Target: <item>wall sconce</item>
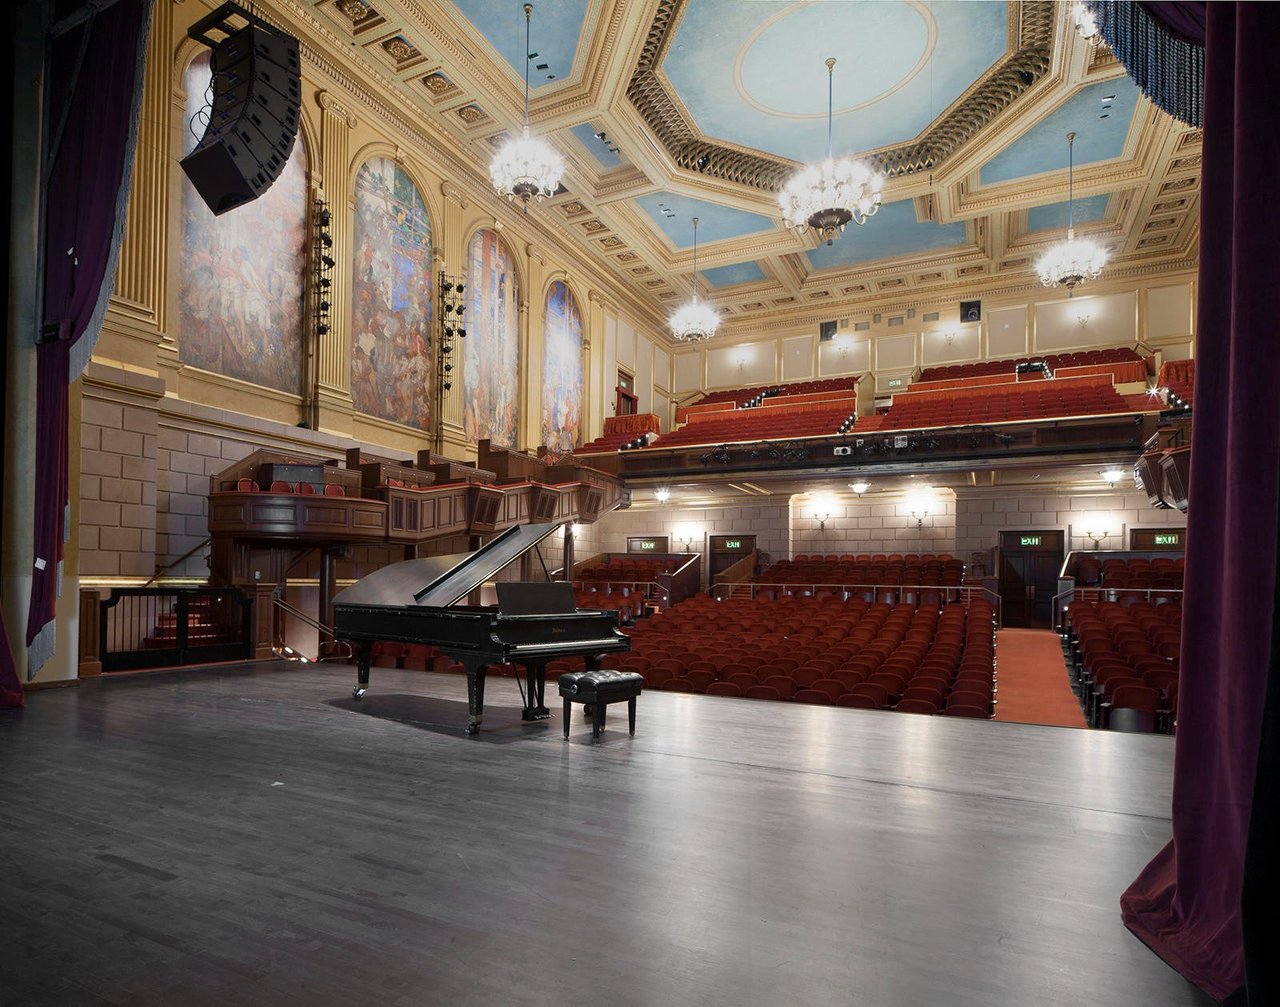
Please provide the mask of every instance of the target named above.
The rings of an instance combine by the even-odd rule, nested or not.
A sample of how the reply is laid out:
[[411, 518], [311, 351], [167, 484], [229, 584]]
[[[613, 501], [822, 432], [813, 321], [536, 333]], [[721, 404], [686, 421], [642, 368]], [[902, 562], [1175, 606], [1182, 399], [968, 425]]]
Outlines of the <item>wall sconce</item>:
[[1086, 327], [1091, 319], [1091, 315], [1089, 313], [1081, 311], [1076, 314], [1076, 320], [1078, 325], [1082, 328]]
[[568, 527], [569, 533], [572, 538], [576, 539], [581, 537], [583, 530], [583, 526], [578, 523], [571, 523]]
[[1085, 533], [1088, 538], [1093, 541], [1095, 551], [1099, 549], [1101, 541], [1109, 536], [1109, 531], [1105, 528], [1100, 529], [1088, 529]]
[[860, 498], [869, 488], [869, 484], [865, 481], [859, 481], [850, 484], [850, 489]]
[[1113, 467], [1100, 472], [1101, 478], [1111, 486], [1115, 486], [1123, 480], [1125, 474], [1123, 470]]
[[924, 529], [924, 519], [930, 515], [934, 501], [931, 488], [923, 488], [914, 492], [909, 496], [907, 501], [911, 508], [910, 514], [917, 522], [916, 529]]
[[830, 511], [815, 508], [813, 515], [814, 519], [818, 521], [820, 526], [820, 530], [825, 530], [825, 524], [831, 517]]
[[693, 551], [693, 544], [695, 537], [695, 533], [689, 529], [685, 529], [674, 532], [673, 538], [683, 546], [683, 551], [688, 553]]
[[670, 490], [665, 487], [661, 487], [655, 490], [654, 495], [659, 504], [665, 504], [668, 500], [670, 496]]
[[943, 337], [948, 347], [953, 346], [956, 336], [955, 330], [948, 330]]

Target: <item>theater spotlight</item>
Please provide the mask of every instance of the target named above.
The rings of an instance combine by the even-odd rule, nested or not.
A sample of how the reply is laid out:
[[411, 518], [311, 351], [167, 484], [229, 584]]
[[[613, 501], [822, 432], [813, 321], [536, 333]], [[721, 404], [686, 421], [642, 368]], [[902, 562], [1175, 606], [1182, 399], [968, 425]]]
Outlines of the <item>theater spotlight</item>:
[[326, 232], [321, 232], [319, 237], [323, 246], [327, 248], [333, 246], [333, 239], [330, 233]]
[[447, 294], [453, 291], [454, 287], [453, 281], [443, 280], [441, 286], [442, 292]]
[[460, 338], [464, 338], [467, 336], [467, 332], [465, 328], [460, 328], [456, 331]]
[[456, 313], [460, 316], [465, 312], [466, 308], [466, 304], [460, 304], [456, 306]]
[[322, 277], [319, 281], [319, 286], [322, 290], [326, 290], [330, 289], [332, 282], [329, 277]]
[[318, 304], [318, 309], [322, 312], [327, 312], [331, 310], [331, 305], [329, 301], [324, 299], [321, 299]]
[[330, 328], [328, 324], [321, 322], [323, 323], [318, 324], [316, 330], [318, 334], [322, 336], [328, 334]]
[[322, 227], [329, 227], [331, 220], [331, 212], [326, 208], [320, 210], [319, 217], [319, 222]]
[[321, 261], [325, 269], [328, 270], [333, 269], [337, 262], [329, 255], [326, 254], [321, 256]]

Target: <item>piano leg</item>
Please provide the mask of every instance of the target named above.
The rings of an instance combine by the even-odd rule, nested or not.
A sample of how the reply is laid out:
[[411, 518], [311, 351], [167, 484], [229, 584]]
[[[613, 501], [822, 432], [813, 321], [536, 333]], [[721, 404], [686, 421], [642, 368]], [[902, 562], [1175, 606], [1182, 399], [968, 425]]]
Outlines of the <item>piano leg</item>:
[[526, 699], [527, 705], [522, 712], [522, 720], [527, 721], [545, 720], [550, 718], [550, 712], [545, 703], [546, 662], [542, 660], [526, 662]]
[[471, 735], [478, 733], [482, 719], [483, 711], [485, 676], [485, 666], [472, 660], [465, 660], [466, 673], [468, 686], [468, 696], [469, 718], [464, 734]]
[[366, 642], [356, 643], [356, 661], [358, 677], [358, 684], [352, 691], [353, 699], [360, 700], [366, 694], [369, 682], [372, 644]]

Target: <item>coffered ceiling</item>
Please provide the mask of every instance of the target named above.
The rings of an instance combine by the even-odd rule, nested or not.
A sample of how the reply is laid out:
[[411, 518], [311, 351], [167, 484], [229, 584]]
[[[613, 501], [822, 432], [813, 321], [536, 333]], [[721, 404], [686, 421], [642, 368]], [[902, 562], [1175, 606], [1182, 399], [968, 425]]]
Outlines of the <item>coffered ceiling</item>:
[[[852, 0], [536, 0], [530, 69], [532, 122], [566, 157], [564, 193], [530, 210], [638, 293], [658, 323], [689, 293], [694, 217], [698, 216], [701, 287], [725, 315], [724, 339], [903, 305], [944, 305], [965, 297], [1035, 289], [1034, 259], [1066, 231], [1067, 132], [1077, 133], [1075, 224], [1111, 248], [1113, 276], [1191, 269], [1197, 255], [1200, 135], [1153, 109], [1107, 50], [1078, 39], [1063, 3], [950, 0], [863, 3]], [[524, 88], [524, 18], [519, 0], [310, 0], [314, 15], [367, 53], [384, 86], [400, 91], [447, 130], [481, 178], [496, 147], [521, 122]], [[828, 56], [835, 57], [833, 151], [860, 155], [885, 173], [884, 204], [874, 217], [827, 246], [781, 225], [775, 191], [800, 164], [825, 154]]]

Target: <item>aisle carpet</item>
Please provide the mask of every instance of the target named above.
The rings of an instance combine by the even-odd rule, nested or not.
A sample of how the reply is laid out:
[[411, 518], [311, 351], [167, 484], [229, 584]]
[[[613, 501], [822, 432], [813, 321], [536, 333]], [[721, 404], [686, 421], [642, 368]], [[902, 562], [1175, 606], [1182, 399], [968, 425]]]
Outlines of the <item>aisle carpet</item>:
[[1059, 636], [1051, 630], [1005, 629], [997, 633], [997, 720], [1046, 725], [1085, 728], [1086, 724], [1078, 701], [1071, 688]]

